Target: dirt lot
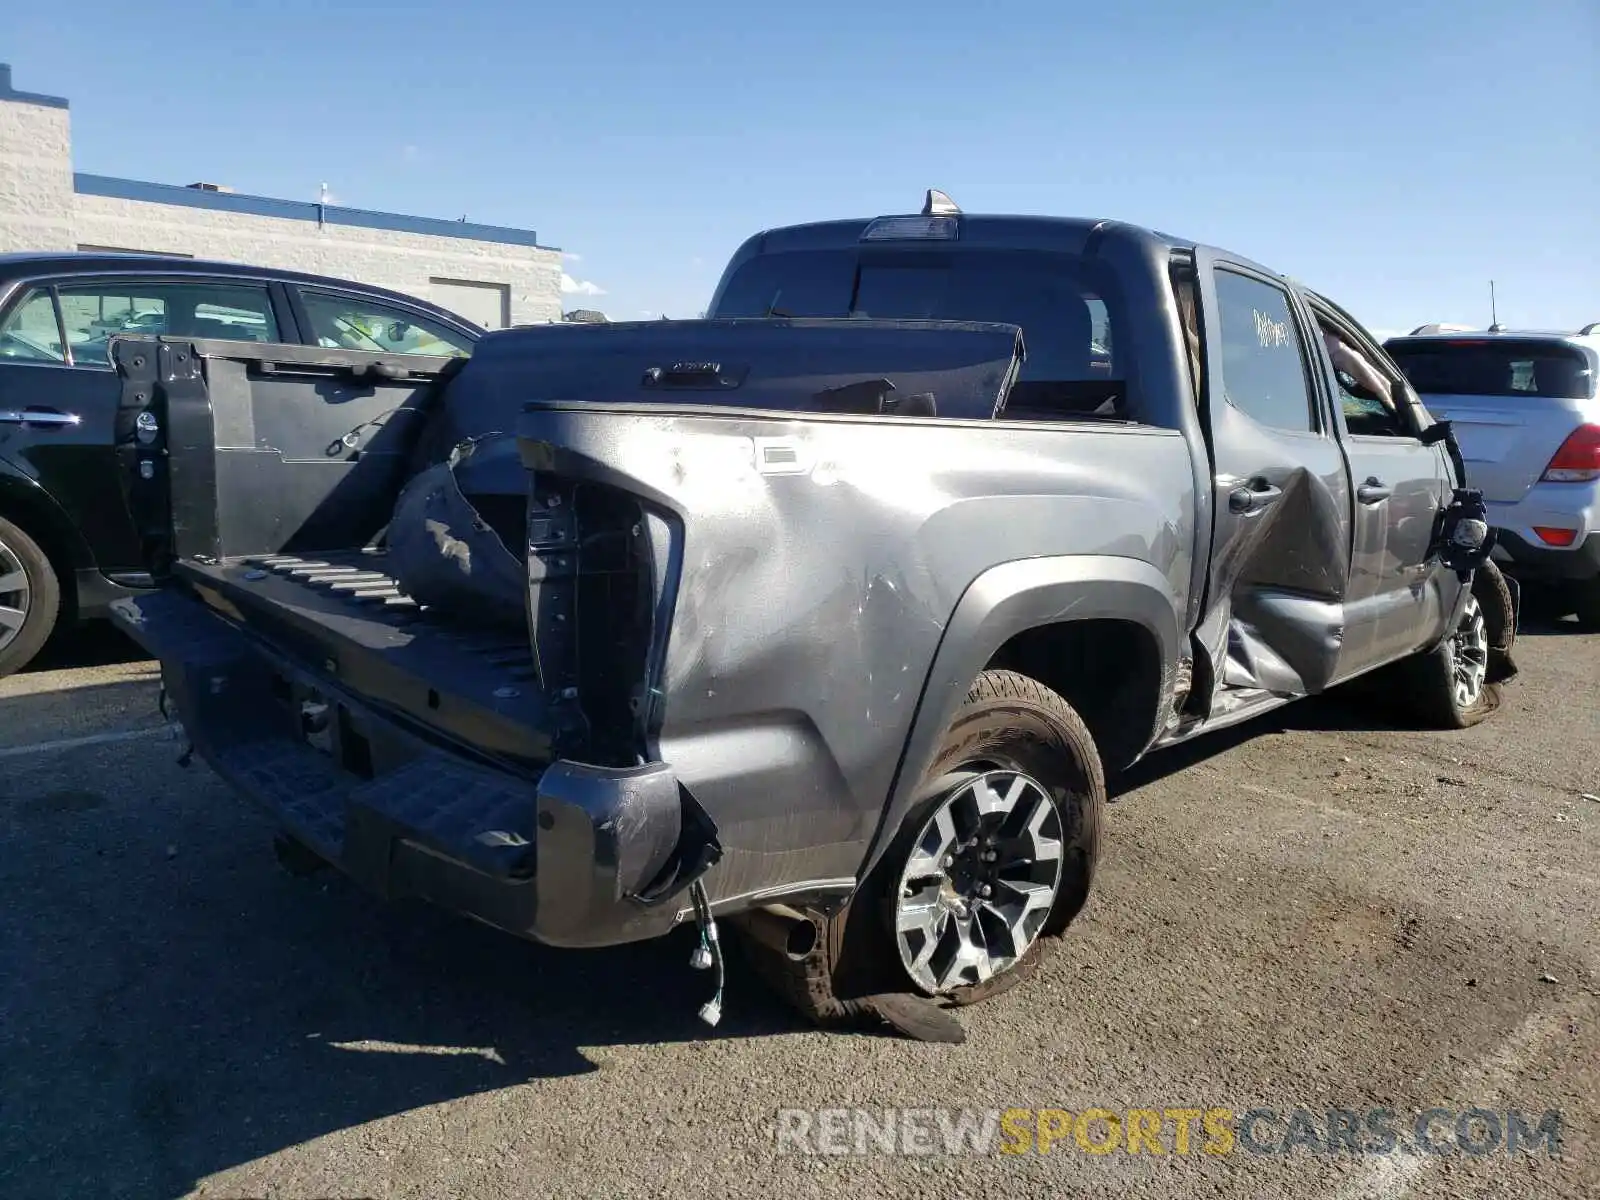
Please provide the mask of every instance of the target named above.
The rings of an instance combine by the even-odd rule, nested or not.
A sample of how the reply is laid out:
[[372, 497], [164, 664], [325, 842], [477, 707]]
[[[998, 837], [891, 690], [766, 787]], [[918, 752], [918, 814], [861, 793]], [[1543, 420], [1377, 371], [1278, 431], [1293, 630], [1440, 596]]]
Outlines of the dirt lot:
[[[709, 1031], [693, 1015], [708, 990], [682, 939], [616, 952], [555, 954], [420, 908], [379, 906], [334, 881], [292, 879], [273, 863], [266, 825], [197, 765], [185, 772], [155, 725], [153, 674], [109, 636], [0, 686], [0, 1193], [10, 1200], [85, 1196], [460, 1197], [723, 1195], [1425, 1197], [1600, 1196], [1600, 638], [1548, 620], [1525, 631], [1521, 678], [1496, 720], [1461, 735], [1392, 730], [1347, 698], [1294, 705], [1281, 718], [1155, 758], [1119, 786], [1100, 884], [1088, 912], [1029, 985], [964, 1016], [970, 1040], [958, 1047], [805, 1030], [736, 968], [722, 1025]], [[774, 1141], [778, 1109], [929, 1107], [1267, 1110], [1228, 1154], [1178, 1153], [1168, 1125], [1163, 1154], [1087, 1153], [1070, 1134], [1044, 1154], [816, 1154]], [[1560, 1114], [1561, 1145], [1467, 1153], [1456, 1143], [1455, 1113], [1471, 1108]], [[1329, 1108], [1400, 1113], [1396, 1153], [1320, 1152]], [[1411, 1113], [1444, 1108], [1431, 1130], [1443, 1154], [1405, 1153]], [[1294, 1109], [1322, 1129], [1295, 1139]]]

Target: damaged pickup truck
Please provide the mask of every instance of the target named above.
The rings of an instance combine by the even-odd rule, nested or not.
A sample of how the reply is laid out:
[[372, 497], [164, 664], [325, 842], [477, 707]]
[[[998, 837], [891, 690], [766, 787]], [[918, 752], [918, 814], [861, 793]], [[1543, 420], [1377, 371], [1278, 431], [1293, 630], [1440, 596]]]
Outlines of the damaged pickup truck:
[[164, 711], [217, 774], [276, 818], [286, 863], [334, 866], [382, 896], [415, 896], [555, 947], [618, 945], [698, 925], [695, 965], [718, 967], [713, 1023], [722, 1002], [720, 921], [734, 925], [761, 974], [820, 1022], [878, 1015], [915, 1032], [1020, 980], [1087, 902], [1101, 844], [1106, 775], [1146, 755], [1383, 669], [1399, 677], [1389, 693], [1422, 724], [1460, 729], [1489, 715], [1513, 670], [1516, 594], [1487, 560], [1491, 536], [1446, 426], [1433, 422], [1394, 364], [1343, 310], [1268, 269], [1222, 251], [1116, 222], [967, 215], [933, 192], [920, 214], [780, 228], [751, 238], [728, 264], [706, 319], [495, 331], [455, 363], [281, 345], [120, 337], [112, 355], [122, 380], [127, 490], [162, 590], [118, 603], [114, 620], [162, 663]]

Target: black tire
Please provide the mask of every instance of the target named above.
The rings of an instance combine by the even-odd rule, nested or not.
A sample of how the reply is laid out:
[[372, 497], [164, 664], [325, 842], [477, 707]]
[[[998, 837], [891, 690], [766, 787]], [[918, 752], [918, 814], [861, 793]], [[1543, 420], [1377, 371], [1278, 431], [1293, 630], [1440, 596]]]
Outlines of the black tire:
[[1600, 576], [1576, 582], [1571, 585], [1572, 606], [1580, 629], [1590, 633], [1600, 631]]
[[[1062, 934], [1087, 903], [1099, 854], [1105, 792], [1103, 769], [1087, 726], [1064, 699], [1035, 680], [1007, 670], [980, 674], [956, 712], [920, 785], [924, 791], [964, 772], [1012, 768], [1043, 784], [1060, 820], [1063, 861], [1054, 901], [1037, 935], [1023, 956], [987, 980], [936, 993], [940, 1002], [969, 1005], [1006, 992], [1033, 974], [1048, 941]], [[864, 1015], [862, 998], [889, 992], [935, 994], [917, 986], [903, 967], [893, 930], [899, 879], [915, 840], [927, 820], [950, 793], [945, 788], [928, 795], [909, 812], [882, 859], [848, 904], [830, 915], [813, 914], [818, 931], [812, 951], [799, 960], [757, 948], [751, 957], [757, 972], [789, 1002], [824, 1024]]]
[[61, 600], [60, 582], [46, 554], [29, 535], [10, 521], [0, 518], [0, 580], [21, 573], [26, 589], [0, 587], [0, 605], [14, 611], [20, 608], [25, 614], [19, 626], [8, 627], [0, 618], [0, 679], [26, 667], [46, 644], [57, 624]]
[[[1501, 701], [1501, 684], [1490, 680], [1490, 628], [1484, 612], [1484, 601], [1493, 603], [1493, 597], [1478, 594], [1493, 585], [1503, 589], [1504, 582], [1487, 576], [1482, 584], [1477, 584], [1456, 629], [1432, 650], [1403, 661], [1396, 682], [1399, 702], [1406, 715], [1424, 728], [1459, 731], [1479, 724], [1499, 708]], [[1467, 689], [1463, 673], [1476, 677], [1476, 685]]]

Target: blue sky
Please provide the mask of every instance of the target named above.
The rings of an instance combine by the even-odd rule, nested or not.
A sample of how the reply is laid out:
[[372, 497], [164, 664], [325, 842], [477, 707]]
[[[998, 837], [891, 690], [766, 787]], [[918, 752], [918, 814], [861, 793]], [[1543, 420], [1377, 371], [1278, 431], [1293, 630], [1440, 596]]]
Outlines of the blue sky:
[[1430, 321], [1488, 322], [1487, 280], [1496, 279], [1503, 322], [1571, 327], [1600, 319], [1600, 7], [1591, 0], [1420, 0], [1319, 6], [1229, 2], [847, 3], [813, 0], [797, 5], [699, 0], [652, 4], [278, 0], [260, 5], [79, 0], [69, 5], [22, 4], [7, 14], [0, 50], [19, 88], [70, 97], [77, 169], [167, 182], [216, 181], [253, 193], [313, 200], [323, 180], [341, 204], [536, 228], [542, 240], [572, 252], [568, 275], [605, 294], [568, 298], [623, 318], [702, 309], [726, 257], [747, 234], [778, 223], [913, 210], [929, 185], [949, 191], [965, 209], [1125, 218], [1244, 252], [1325, 292], [1379, 331]]

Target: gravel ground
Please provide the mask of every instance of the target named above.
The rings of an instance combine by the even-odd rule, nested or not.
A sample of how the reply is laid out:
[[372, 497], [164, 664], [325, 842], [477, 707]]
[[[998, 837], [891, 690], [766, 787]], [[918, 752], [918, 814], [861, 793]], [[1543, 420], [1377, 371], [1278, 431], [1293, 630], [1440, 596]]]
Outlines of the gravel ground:
[[[943, 1195], [1336, 1197], [1600, 1196], [1600, 699], [1600, 638], [1548, 620], [1527, 629], [1507, 707], [1488, 724], [1459, 735], [1396, 731], [1350, 697], [1302, 703], [1254, 725], [1155, 757], [1118, 786], [1097, 893], [1085, 915], [1027, 985], [964, 1015], [966, 1045], [928, 1046], [879, 1035], [824, 1035], [802, 1027], [735, 964], [723, 1024], [709, 1031], [693, 1015], [706, 990], [682, 938], [614, 952], [553, 953], [419, 907], [379, 905], [333, 879], [292, 879], [274, 865], [267, 826], [198, 765], [184, 771], [155, 725], [153, 672], [110, 635], [0, 685], [0, 1189], [4, 1197], [533, 1197]], [[1472, 1155], [1455, 1148], [1453, 1115], [1431, 1127], [1447, 1153], [1254, 1152], [1239, 1141], [1231, 1154], [1178, 1153], [1169, 1122], [1163, 1154], [1085, 1153], [1070, 1134], [1045, 1154], [830, 1155], [781, 1151], [772, 1133], [778, 1109], [929, 1108], [1272, 1109], [1251, 1131], [1255, 1146], [1282, 1147], [1293, 1109], [1307, 1109], [1325, 1137], [1328, 1109], [1393, 1109], [1406, 1145], [1412, 1112], [1432, 1108], [1561, 1113], [1561, 1146]]]

